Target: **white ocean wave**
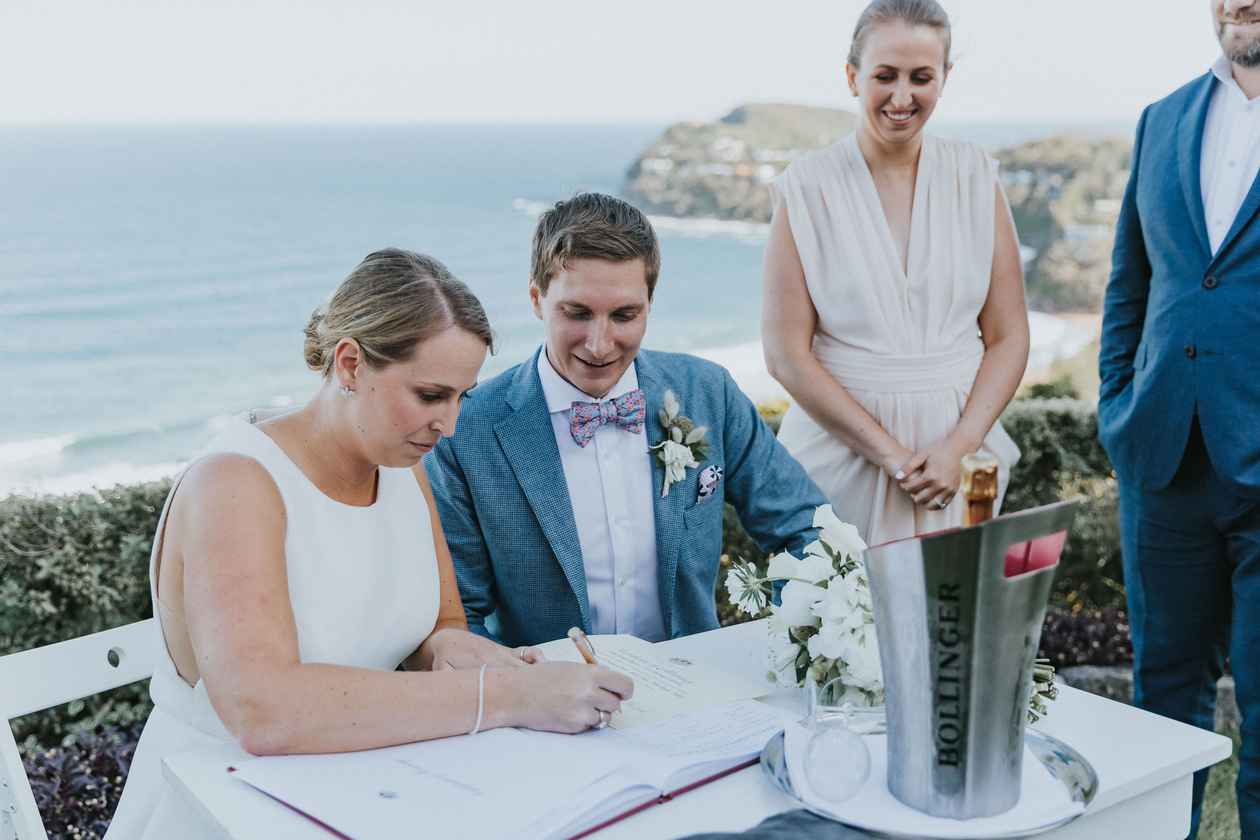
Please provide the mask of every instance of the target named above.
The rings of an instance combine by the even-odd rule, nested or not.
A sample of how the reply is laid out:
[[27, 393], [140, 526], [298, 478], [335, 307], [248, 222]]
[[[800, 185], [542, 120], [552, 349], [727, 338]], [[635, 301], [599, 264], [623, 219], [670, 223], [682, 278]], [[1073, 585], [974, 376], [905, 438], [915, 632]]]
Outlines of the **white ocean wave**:
[[691, 218], [651, 215], [649, 218], [656, 231], [693, 238], [728, 237], [755, 244], [763, 243], [768, 236], [769, 225], [764, 223], [706, 218]]
[[7, 466], [41, 458], [46, 458], [57, 455], [76, 442], [76, 436], [67, 434], [58, 436], [0, 443], [0, 466]]
[[[679, 217], [663, 215], [649, 215], [648, 219], [658, 233], [665, 233], [691, 238], [728, 237], [752, 244], [765, 243], [771, 226], [767, 223], [700, 217]], [[552, 207], [553, 203], [516, 198], [512, 203], [514, 209], [536, 218]], [[1020, 243], [1021, 262], [1025, 267], [1037, 257], [1037, 250]]]
[[543, 213], [552, 208], [553, 203], [529, 200], [522, 198], [515, 198], [512, 203], [513, 209], [520, 211], [533, 218], [538, 218]]
[[205, 424], [205, 428], [209, 430], [212, 434], [216, 434], [224, 429], [230, 423], [241, 415], [235, 414], [225, 414], [211, 417]]
[[186, 465], [181, 462], [172, 462], [140, 465], [121, 462], [116, 462], [75, 473], [45, 477], [37, 476], [14, 477], [0, 476], [0, 497], [12, 494], [70, 494], [111, 488], [117, 485], [128, 485], [154, 481], [172, 476]]

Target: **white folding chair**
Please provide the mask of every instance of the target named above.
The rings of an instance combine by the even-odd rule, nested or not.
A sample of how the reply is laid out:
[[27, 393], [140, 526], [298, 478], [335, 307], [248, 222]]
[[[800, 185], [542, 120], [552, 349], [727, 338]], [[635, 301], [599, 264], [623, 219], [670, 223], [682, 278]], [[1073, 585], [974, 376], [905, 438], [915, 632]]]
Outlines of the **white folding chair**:
[[0, 709], [5, 725], [0, 727], [0, 840], [48, 840], [9, 721], [14, 718], [60, 705], [152, 676], [159, 640], [153, 618], [121, 627], [34, 649], [0, 657]]

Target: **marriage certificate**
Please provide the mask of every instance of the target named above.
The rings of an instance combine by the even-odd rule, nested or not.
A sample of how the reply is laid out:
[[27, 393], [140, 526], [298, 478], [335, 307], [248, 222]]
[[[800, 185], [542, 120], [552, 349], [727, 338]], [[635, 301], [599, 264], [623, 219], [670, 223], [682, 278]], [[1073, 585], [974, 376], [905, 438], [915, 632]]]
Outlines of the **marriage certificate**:
[[[600, 664], [630, 676], [635, 685], [634, 698], [625, 702], [609, 724], [614, 728], [624, 729], [654, 723], [711, 706], [764, 696], [774, 688], [768, 682], [722, 671], [701, 662], [664, 653], [651, 643], [633, 636], [617, 634], [589, 636]], [[582, 661], [572, 641], [566, 638], [539, 645], [550, 661]]]

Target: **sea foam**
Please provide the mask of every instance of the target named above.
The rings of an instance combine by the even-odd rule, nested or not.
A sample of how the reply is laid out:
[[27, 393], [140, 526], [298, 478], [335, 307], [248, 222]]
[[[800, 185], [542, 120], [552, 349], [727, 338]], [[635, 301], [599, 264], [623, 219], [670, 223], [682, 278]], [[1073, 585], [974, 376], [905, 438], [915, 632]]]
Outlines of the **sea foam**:
[[75, 435], [61, 435], [49, 437], [0, 443], [0, 467], [17, 464], [37, 459], [47, 458], [58, 455], [77, 441]]
[[117, 462], [80, 472], [49, 477], [26, 476], [22, 477], [11, 477], [0, 473], [0, 498], [12, 494], [35, 495], [49, 494], [54, 495], [79, 493], [112, 488], [117, 485], [128, 485], [159, 480], [175, 475], [185, 464], [178, 462], [172, 462], [141, 465]]

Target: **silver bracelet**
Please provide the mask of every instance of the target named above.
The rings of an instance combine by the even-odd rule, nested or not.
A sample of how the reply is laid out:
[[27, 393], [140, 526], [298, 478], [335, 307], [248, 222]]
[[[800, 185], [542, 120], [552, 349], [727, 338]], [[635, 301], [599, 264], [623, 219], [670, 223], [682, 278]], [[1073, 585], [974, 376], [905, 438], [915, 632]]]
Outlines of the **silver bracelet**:
[[483, 721], [484, 703], [484, 681], [487, 665], [484, 664], [480, 667], [478, 679], [478, 690], [477, 713], [475, 725], [468, 734], [475, 735], [479, 732]]

